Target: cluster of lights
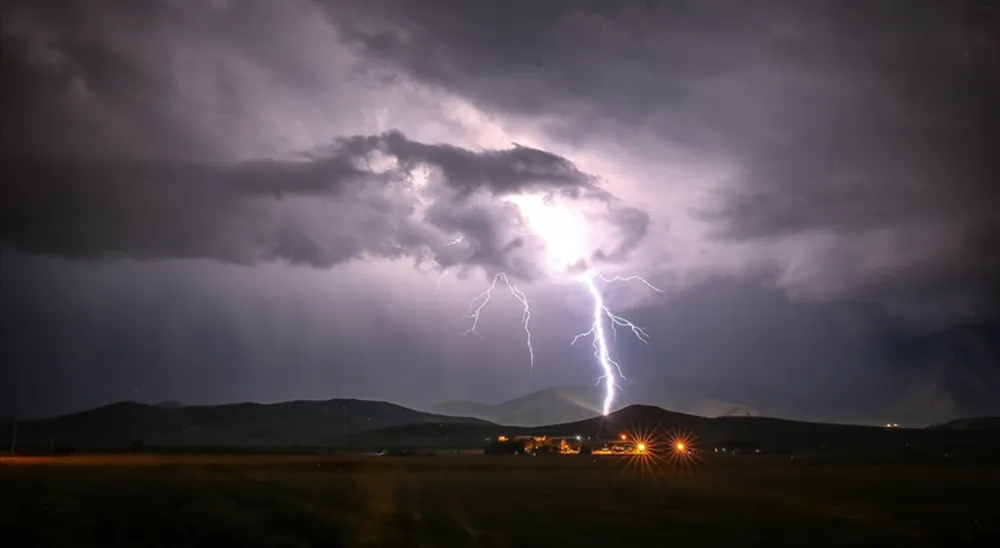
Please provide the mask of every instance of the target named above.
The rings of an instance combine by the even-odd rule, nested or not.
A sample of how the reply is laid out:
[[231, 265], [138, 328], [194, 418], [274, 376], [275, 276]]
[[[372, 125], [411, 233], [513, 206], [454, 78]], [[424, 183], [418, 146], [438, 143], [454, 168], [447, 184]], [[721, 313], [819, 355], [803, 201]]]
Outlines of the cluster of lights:
[[654, 480], [661, 474], [664, 465], [688, 467], [697, 460], [697, 453], [692, 435], [684, 432], [676, 432], [666, 435], [661, 435], [654, 431], [636, 431], [631, 436], [624, 434], [619, 436], [622, 441], [630, 439], [634, 440], [633, 451], [626, 453], [629, 459], [626, 468], [636, 471]]
[[[695, 463], [698, 458], [698, 452], [695, 446], [694, 439], [689, 433], [677, 432], [667, 435], [659, 435], [653, 431], [634, 431], [630, 433], [621, 433], [611, 443], [606, 440], [604, 447], [596, 447], [592, 449], [594, 455], [620, 456], [627, 459], [625, 471], [630, 470], [638, 471], [654, 480], [661, 476], [665, 465], [686, 467]], [[500, 434], [495, 440], [502, 443], [522, 439], [544, 444], [559, 439], [561, 454], [576, 454], [585, 447], [581, 444], [585, 438], [579, 435], [564, 438], [543, 436], [523, 436], [515, 438]], [[568, 445], [566, 440], [576, 440], [577, 446]]]

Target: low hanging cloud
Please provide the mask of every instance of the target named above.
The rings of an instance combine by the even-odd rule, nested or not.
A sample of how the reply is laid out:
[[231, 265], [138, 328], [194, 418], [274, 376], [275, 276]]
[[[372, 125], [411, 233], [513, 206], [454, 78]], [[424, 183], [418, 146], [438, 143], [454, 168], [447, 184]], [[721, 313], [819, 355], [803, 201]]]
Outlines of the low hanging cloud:
[[[527, 280], [544, 276], [537, 254], [525, 252], [525, 234], [517, 208], [501, 198], [533, 192], [602, 202], [609, 213], [605, 221], [625, 234], [615, 248], [597, 253], [606, 262], [621, 260], [645, 233], [645, 213], [618, 203], [596, 184], [596, 178], [579, 170], [570, 160], [548, 152], [522, 146], [501, 150], [474, 151], [450, 145], [415, 142], [396, 130], [377, 135], [340, 138], [327, 147], [290, 160], [259, 160], [224, 166], [132, 160], [100, 160], [38, 159], [9, 162], [4, 166], [6, 184], [0, 190], [0, 240], [23, 251], [85, 260], [203, 258], [242, 264], [278, 261], [324, 268], [365, 257], [405, 257], [432, 261], [443, 267], [464, 266], [506, 271]], [[459, 234], [462, 238], [461, 246], [448, 246]]]
[[[594, 262], [622, 262], [646, 235], [650, 216], [607, 193], [597, 175], [584, 172], [568, 158], [535, 147], [518, 145], [490, 150], [414, 138], [395, 130], [350, 135], [319, 146], [315, 135], [292, 139], [310, 111], [302, 105], [328, 106], [319, 116], [336, 135], [364, 105], [364, 88], [350, 77], [352, 58], [337, 47], [315, 4], [299, 0], [279, 7], [269, 2], [165, 4], [80, 3], [55, 4], [17, 1], [4, 5], [4, 71], [16, 85], [0, 108], [9, 124], [3, 136], [5, 185], [0, 188], [0, 241], [24, 251], [87, 260], [203, 258], [243, 264], [271, 261], [325, 267], [368, 257], [406, 257], [441, 268], [466, 266], [504, 272], [526, 280], [546, 276], [541, 259], [544, 245], [519, 222], [519, 210], [503, 198], [523, 194], [551, 195], [564, 203], [598, 204], [596, 222], [613, 240], [592, 252]], [[462, 234], [462, 245], [444, 245]]]

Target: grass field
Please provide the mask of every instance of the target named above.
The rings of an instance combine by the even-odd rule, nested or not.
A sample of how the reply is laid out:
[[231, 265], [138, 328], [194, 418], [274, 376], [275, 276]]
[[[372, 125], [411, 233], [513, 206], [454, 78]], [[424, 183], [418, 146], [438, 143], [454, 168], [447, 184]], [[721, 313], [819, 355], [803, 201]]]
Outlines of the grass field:
[[422, 457], [136, 456], [5, 459], [0, 465], [0, 529], [17, 546], [327, 546], [527, 546], [559, 544], [569, 546], [855, 546], [984, 546], [997, 530], [1000, 464], [839, 462], [767, 457], [705, 459], [688, 468], [666, 464], [647, 469], [617, 457], [558, 457], [550, 458], [459, 456]]

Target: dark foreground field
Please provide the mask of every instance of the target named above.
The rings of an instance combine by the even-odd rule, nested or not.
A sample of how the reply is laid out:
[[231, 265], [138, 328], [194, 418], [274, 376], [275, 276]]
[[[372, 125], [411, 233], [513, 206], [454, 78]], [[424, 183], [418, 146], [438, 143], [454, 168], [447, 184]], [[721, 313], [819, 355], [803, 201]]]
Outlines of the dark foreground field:
[[563, 457], [547, 458], [460, 456], [421, 457], [125, 456], [6, 460], [0, 464], [0, 531], [17, 546], [401, 546], [690, 546], [943, 546], [986, 545], [996, 532], [1000, 464], [943, 462], [895, 463], [816, 461], [773, 457], [735, 457], [703, 460], [688, 469], [666, 464], [654, 474], [617, 457]]

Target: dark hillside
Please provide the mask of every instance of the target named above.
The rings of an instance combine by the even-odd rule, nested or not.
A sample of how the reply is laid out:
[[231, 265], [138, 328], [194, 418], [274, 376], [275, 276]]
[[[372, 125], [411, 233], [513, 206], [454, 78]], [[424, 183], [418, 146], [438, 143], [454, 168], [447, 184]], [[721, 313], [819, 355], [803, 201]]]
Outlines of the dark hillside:
[[[54, 444], [69, 444], [81, 450], [119, 450], [136, 440], [142, 440], [145, 447], [236, 448], [316, 447], [345, 445], [360, 433], [405, 424], [490, 424], [477, 419], [441, 416], [413, 410], [386, 402], [344, 399], [323, 401], [295, 401], [272, 404], [245, 403], [215, 406], [153, 406], [131, 402], [123, 402], [59, 417], [18, 423], [18, 447], [24, 450], [43, 450]], [[0, 428], [9, 435], [11, 426], [7, 424]]]
[[696, 445], [709, 449], [718, 444], [733, 442], [754, 444], [766, 452], [842, 455], [904, 454], [939, 455], [969, 453], [1000, 453], [1000, 439], [993, 432], [891, 428], [806, 422], [758, 417], [729, 417], [707, 418], [673, 412], [650, 406], [633, 405], [606, 416], [569, 423], [537, 427], [503, 427], [468, 424], [417, 425], [402, 425], [367, 433], [361, 438], [367, 442], [384, 444], [393, 442], [427, 446], [478, 446], [487, 438], [499, 435], [521, 435], [578, 436], [596, 438], [611, 438], [622, 434], [667, 437], [679, 433], [692, 437]]

